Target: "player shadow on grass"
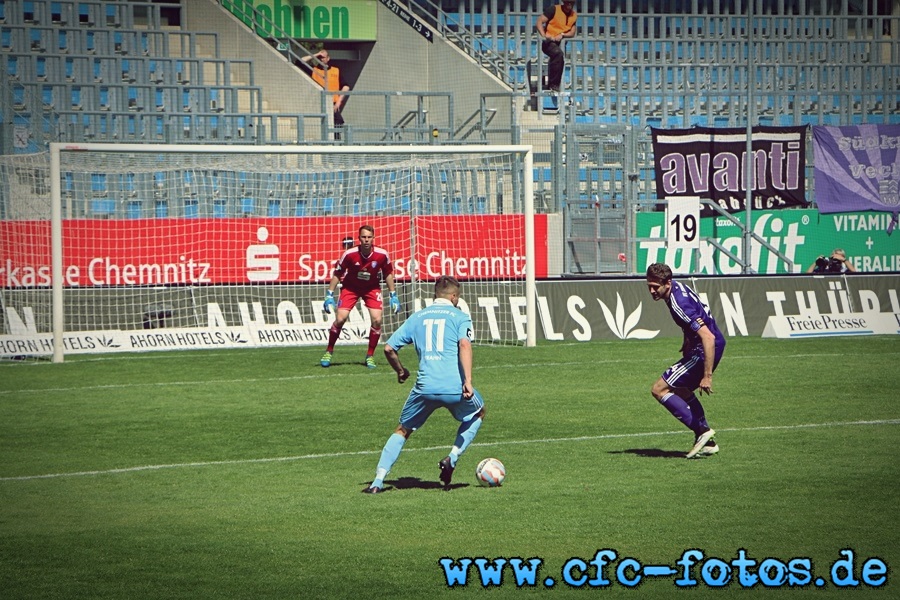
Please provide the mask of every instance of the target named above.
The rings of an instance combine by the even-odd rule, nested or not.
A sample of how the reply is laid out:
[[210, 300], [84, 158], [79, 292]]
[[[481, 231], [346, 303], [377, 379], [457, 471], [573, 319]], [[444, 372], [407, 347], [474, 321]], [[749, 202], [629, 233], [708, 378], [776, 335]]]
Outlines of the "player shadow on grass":
[[[402, 477], [394, 480], [385, 480], [385, 491], [415, 489], [444, 489], [444, 484], [438, 481], [424, 481], [415, 477]], [[454, 483], [449, 486], [450, 490], [461, 488], [470, 486], [468, 483]]]
[[633, 454], [644, 457], [653, 458], [678, 458], [683, 459], [685, 456], [685, 452], [681, 451], [670, 451], [653, 448], [635, 448], [633, 449], [629, 449], [617, 451], [610, 451], [609, 454]]

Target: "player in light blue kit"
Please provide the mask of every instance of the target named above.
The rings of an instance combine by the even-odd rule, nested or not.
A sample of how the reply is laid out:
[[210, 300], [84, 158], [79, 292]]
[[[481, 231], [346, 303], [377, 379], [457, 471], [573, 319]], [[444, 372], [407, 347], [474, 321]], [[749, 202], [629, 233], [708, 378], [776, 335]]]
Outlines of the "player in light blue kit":
[[419, 368], [415, 384], [402, 408], [398, 426], [383, 448], [374, 480], [363, 492], [375, 494], [383, 492], [385, 478], [392, 468], [409, 436], [424, 424], [433, 411], [442, 407], [446, 407], [460, 424], [450, 453], [439, 462], [440, 476], [445, 490], [449, 490], [453, 472], [459, 458], [474, 439], [482, 423], [485, 412], [483, 400], [472, 384], [472, 322], [470, 317], [457, 307], [460, 296], [460, 284], [454, 277], [442, 276], [435, 282], [435, 299], [432, 305], [415, 312], [389, 339], [384, 348], [386, 359], [397, 374], [399, 383], [404, 383], [410, 374], [400, 361], [398, 351], [410, 343], [414, 344], [419, 360]]
[[647, 268], [647, 283], [649, 291], [655, 301], [662, 299], [668, 306], [673, 319], [683, 332], [682, 359], [665, 371], [652, 387], [651, 393], [670, 413], [694, 432], [695, 436], [693, 447], [685, 454], [687, 458], [715, 454], [720, 450], [713, 438], [715, 432], [707, 422], [704, 409], [694, 392], [698, 387], [701, 393], [712, 394], [712, 375], [722, 357], [726, 342], [708, 308], [691, 288], [673, 279], [671, 268], [663, 263], [654, 263]]

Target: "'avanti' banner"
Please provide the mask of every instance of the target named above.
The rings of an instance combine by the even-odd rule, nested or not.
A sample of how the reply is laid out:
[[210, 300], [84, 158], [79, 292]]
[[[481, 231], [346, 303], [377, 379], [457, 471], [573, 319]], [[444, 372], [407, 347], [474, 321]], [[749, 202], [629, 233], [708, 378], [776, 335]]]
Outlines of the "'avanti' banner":
[[[769, 209], [805, 206], [805, 147], [806, 127], [760, 127], [752, 129], [752, 161], [747, 156], [747, 131], [740, 128], [728, 128], [652, 129], [652, 135], [656, 180], [656, 193], [659, 198], [694, 196], [715, 201], [721, 208], [729, 212], [743, 211], [746, 206], [746, 170], [751, 167], [753, 174], [752, 196], [754, 209]], [[712, 209], [704, 207], [703, 216], [712, 215]]]

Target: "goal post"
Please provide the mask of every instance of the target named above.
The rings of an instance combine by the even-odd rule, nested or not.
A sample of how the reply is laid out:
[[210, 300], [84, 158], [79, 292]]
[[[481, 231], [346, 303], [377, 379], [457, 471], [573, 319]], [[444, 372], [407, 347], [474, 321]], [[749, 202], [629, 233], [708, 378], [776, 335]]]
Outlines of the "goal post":
[[[461, 307], [472, 315], [477, 343], [536, 344], [536, 280], [547, 268], [536, 266], [531, 147], [518, 145], [348, 146], [251, 146], [52, 143], [45, 171], [50, 210], [36, 219], [1, 219], [6, 271], [1, 270], [4, 300], [2, 354], [44, 354], [50, 346], [54, 362], [68, 353], [325, 344], [332, 317], [321, 312], [326, 285], [348, 238], [356, 245], [359, 226], [366, 224], [375, 227], [375, 243], [390, 254], [403, 310], [398, 316], [384, 311], [384, 337], [390, 334], [412, 311], [431, 303], [436, 276], [455, 275], [463, 284]], [[48, 236], [49, 255], [27, 257], [4, 240], [20, 239], [29, 226]], [[365, 343], [370, 325], [367, 311], [357, 306], [344, 329], [340, 344]], [[20, 275], [26, 272], [50, 273], [25, 282]], [[19, 293], [32, 282], [33, 294]]]

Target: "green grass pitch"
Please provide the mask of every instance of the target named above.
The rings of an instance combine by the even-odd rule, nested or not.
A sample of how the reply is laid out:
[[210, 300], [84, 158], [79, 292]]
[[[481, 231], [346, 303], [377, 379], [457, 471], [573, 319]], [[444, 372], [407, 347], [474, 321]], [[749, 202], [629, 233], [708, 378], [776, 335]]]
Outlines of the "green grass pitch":
[[[680, 339], [475, 348], [475, 384], [486, 400], [487, 415], [478, 437], [460, 462], [451, 492], [439, 489], [437, 464], [452, 443], [457, 424], [442, 410], [411, 438], [386, 482], [392, 489], [379, 496], [362, 495], [412, 382], [400, 386], [381, 355], [375, 371], [364, 368], [362, 347], [338, 346], [331, 369], [318, 367], [321, 348], [72, 357], [62, 364], [0, 364], [0, 589], [4, 598], [184, 599], [489, 597], [794, 598], [898, 597], [900, 499], [900, 405], [897, 390], [900, 337], [790, 340], [732, 339], [713, 381], [714, 395], [703, 399], [722, 452], [697, 461], [682, 458], [693, 437], [650, 396], [650, 385], [677, 356]], [[741, 588], [735, 568], [727, 586], [711, 587], [701, 577], [705, 564], [712, 582], [742, 551], [758, 564], [768, 558], [766, 581], [778, 581], [778, 565], [807, 557], [813, 572], [806, 586]], [[888, 566], [885, 584], [838, 587], [832, 580], [832, 565], [853, 552], [853, 577], [858, 580], [874, 557]], [[473, 479], [476, 463], [490, 455], [506, 464], [509, 476], [501, 489], [480, 488]], [[500, 569], [501, 585], [486, 583], [474, 562], [467, 568], [467, 585], [449, 584], [442, 557], [459, 573], [469, 557]], [[634, 580], [634, 564], [677, 568], [674, 575], [645, 575], [635, 590], [619, 582], [615, 570]], [[678, 590], [682, 556], [692, 548], [703, 553], [690, 572], [698, 585]], [[498, 559], [539, 559], [533, 586]], [[616, 555], [600, 573], [589, 564], [601, 549]], [[834, 569], [840, 583], [851, 576], [840, 562]], [[414, 351], [408, 348], [400, 356], [415, 367]], [[611, 585], [594, 587], [604, 576]]]

